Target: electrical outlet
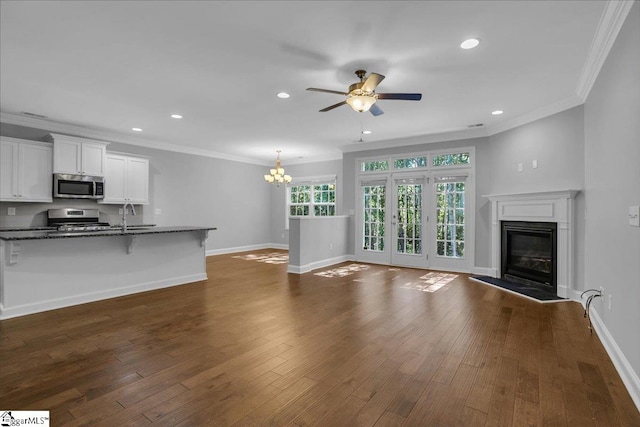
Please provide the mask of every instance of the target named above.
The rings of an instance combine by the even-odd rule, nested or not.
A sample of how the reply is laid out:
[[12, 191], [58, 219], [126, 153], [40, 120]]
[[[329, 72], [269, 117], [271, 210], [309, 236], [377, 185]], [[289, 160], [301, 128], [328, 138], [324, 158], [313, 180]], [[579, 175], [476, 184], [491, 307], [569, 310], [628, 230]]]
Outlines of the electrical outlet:
[[283, 239], [285, 238], [285, 234], [283, 232], [281, 235], [282, 240]]
[[162, 214], [162, 210], [160, 208], [156, 208], [154, 211], [155, 216], [156, 215], [160, 215]]
[[122, 215], [123, 214], [123, 210], [124, 209], [120, 208], [119, 207], [118, 214]]
[[532, 162], [532, 168], [534, 169], [538, 168], [538, 164], [537, 160], [534, 159]]
[[629, 225], [633, 226], [640, 227], [640, 206], [630, 206], [629, 209]]
[[15, 216], [16, 212], [16, 208], [14, 207], [8, 207], [7, 210], [7, 215], [10, 216]]
[[523, 170], [523, 165], [522, 163], [518, 163], [517, 168], [518, 172], [522, 172]]
[[332, 250], [333, 248], [333, 243], [330, 243], [329, 245], [329, 249]]
[[610, 293], [608, 296], [608, 308], [610, 312], [612, 309], [612, 296]]

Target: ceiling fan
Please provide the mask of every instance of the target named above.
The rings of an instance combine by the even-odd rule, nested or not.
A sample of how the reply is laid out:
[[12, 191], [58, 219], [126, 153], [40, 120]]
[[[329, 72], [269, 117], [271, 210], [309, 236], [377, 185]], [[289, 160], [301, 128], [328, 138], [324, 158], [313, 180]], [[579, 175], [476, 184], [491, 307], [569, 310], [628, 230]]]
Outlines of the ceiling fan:
[[379, 99], [411, 100], [416, 101], [421, 100], [422, 95], [419, 93], [375, 93], [375, 89], [385, 76], [376, 73], [372, 73], [366, 78], [366, 70], [357, 70], [355, 73], [360, 81], [349, 86], [348, 92], [344, 92], [317, 88], [307, 88], [308, 91], [322, 92], [343, 95], [347, 96], [347, 99], [343, 101], [320, 110], [320, 112], [326, 112], [348, 103], [354, 111], [361, 112], [370, 111], [375, 117], [384, 113], [375, 103]]

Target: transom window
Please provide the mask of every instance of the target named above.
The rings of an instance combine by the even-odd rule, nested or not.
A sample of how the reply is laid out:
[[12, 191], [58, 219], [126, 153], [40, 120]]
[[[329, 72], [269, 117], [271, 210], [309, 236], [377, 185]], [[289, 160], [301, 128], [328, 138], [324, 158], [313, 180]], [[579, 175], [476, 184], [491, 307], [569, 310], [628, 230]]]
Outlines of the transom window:
[[367, 161], [361, 162], [360, 172], [383, 171], [387, 171], [389, 168], [389, 160], [375, 160], [373, 161]]
[[405, 169], [422, 168], [427, 166], [427, 156], [419, 156], [417, 157], [412, 157], [397, 159], [394, 160], [394, 169]]
[[460, 153], [455, 153], [437, 154], [433, 155], [432, 164], [434, 167], [443, 166], [468, 165], [470, 164], [470, 152], [462, 152]]

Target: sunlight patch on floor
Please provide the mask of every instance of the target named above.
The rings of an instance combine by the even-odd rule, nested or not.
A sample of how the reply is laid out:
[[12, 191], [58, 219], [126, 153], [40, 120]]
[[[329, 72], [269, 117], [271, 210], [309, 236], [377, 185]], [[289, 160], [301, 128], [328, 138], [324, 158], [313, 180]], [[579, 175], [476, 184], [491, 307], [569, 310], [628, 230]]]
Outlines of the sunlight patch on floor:
[[314, 274], [318, 276], [327, 277], [329, 278], [334, 277], [342, 277], [350, 275], [355, 273], [361, 271], [369, 269], [369, 266], [365, 265], [357, 264], [350, 264], [350, 265], [329, 270], [322, 271]]
[[240, 259], [248, 261], [254, 261], [272, 264], [279, 264], [288, 263], [289, 257], [287, 253], [277, 252], [269, 253], [250, 254], [234, 256], [232, 258]]
[[415, 281], [407, 283], [401, 286], [401, 288], [419, 290], [425, 292], [435, 292], [437, 291], [459, 276], [456, 274], [444, 273], [430, 272], [420, 277], [421, 281]]

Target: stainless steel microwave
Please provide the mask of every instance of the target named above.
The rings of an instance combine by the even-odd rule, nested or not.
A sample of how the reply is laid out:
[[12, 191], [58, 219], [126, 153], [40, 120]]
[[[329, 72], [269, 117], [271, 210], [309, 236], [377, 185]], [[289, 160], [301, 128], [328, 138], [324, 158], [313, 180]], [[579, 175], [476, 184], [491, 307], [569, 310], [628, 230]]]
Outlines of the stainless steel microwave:
[[68, 198], [91, 199], [104, 199], [104, 178], [100, 177], [83, 175], [61, 174], [53, 174], [53, 198]]

